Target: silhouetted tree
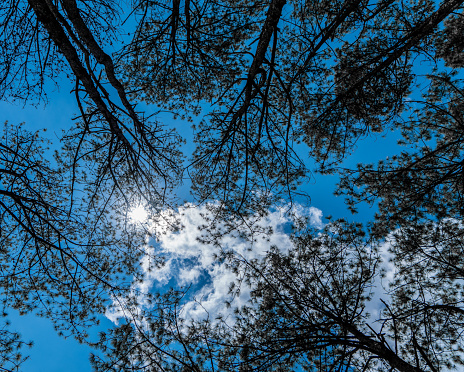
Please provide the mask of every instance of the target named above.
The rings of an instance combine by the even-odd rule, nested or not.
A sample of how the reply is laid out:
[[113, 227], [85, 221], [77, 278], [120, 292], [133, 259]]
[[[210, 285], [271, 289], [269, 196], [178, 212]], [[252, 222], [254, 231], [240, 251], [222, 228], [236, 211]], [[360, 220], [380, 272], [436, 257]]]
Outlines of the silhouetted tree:
[[[27, 343], [23, 341], [18, 333], [10, 331], [8, 321], [4, 321], [0, 329], [0, 370], [10, 372], [19, 371], [21, 365], [27, 358], [22, 355], [21, 350], [23, 346], [32, 346], [31, 342]], [[4, 317], [8, 314], [2, 314], [2, 317]]]
[[408, 222], [432, 218], [455, 218], [462, 219], [463, 207], [463, 153], [464, 139], [462, 135], [463, 122], [461, 112], [463, 103], [462, 84], [460, 80], [452, 77], [453, 74], [430, 76], [431, 82], [424, 101], [413, 101], [408, 103], [416, 107], [409, 120], [402, 121], [396, 124], [402, 134], [399, 144], [405, 149], [399, 153], [393, 150], [389, 157], [375, 165], [366, 163], [359, 164], [357, 169], [344, 171], [339, 187], [339, 193], [347, 195], [349, 205], [355, 210], [358, 201], [378, 202], [379, 209], [377, 218], [379, 233], [386, 234], [390, 230], [399, 226], [405, 226]]
[[66, 74], [75, 84], [74, 92], [81, 116], [68, 128], [54, 162], [49, 151], [45, 157], [38, 135], [7, 125], [1, 143], [0, 176], [2, 180], [0, 193], [2, 274], [0, 279], [3, 302], [24, 312], [35, 310], [53, 319], [59, 329], [74, 332], [82, 341], [86, 334], [81, 327], [94, 323], [98, 313], [102, 313], [111, 293], [128, 289], [131, 277], [137, 274], [136, 264], [142, 252], [143, 239], [127, 221], [128, 208], [141, 202], [150, 203], [153, 208], [159, 208], [167, 202], [169, 191], [180, 180], [181, 156], [178, 150], [179, 138], [172, 130], [166, 131], [159, 124], [136, 113], [116, 75], [113, 59], [101, 49], [115, 41], [117, 10], [112, 2], [78, 3], [74, 1], [13, 1], [4, 2], [0, 7], [1, 53], [1, 96], [5, 99], [19, 99], [27, 102], [45, 96], [44, 88], [48, 79]]
[[[241, 310], [231, 344], [236, 347], [230, 359], [230, 371], [235, 366], [245, 365], [244, 369], [271, 370], [279, 365], [293, 371], [292, 365], [298, 365], [309, 370], [359, 370], [436, 371], [444, 369], [459, 369], [463, 363], [462, 331], [464, 311], [461, 290], [462, 270], [456, 266], [457, 259], [462, 253], [462, 227], [460, 223], [448, 221], [440, 224], [431, 223], [397, 231], [388, 241], [393, 259], [389, 272], [381, 273], [378, 245], [363, 237], [363, 232], [352, 226], [336, 223], [328, 226], [328, 231], [317, 236], [304, 234], [295, 239], [295, 246], [288, 255], [284, 255], [275, 247], [261, 264], [244, 263], [252, 268], [253, 298], [256, 304]], [[368, 304], [374, 299], [382, 311], [371, 313], [374, 307]], [[381, 274], [388, 276], [384, 279], [385, 293], [380, 284]]]
[[60, 332], [73, 333], [82, 341], [86, 335], [85, 328], [98, 321], [96, 316], [104, 312], [111, 294], [118, 295], [129, 288], [130, 281], [125, 278], [137, 274], [136, 264], [143, 251], [144, 236], [131, 225], [124, 225], [125, 203], [119, 195], [105, 196], [103, 200], [112, 200], [113, 205], [101, 206], [92, 191], [81, 190], [70, 192], [76, 183], [71, 179], [71, 174], [54, 169], [46, 158], [39, 133], [31, 133], [17, 126], [6, 124], [0, 140], [0, 257], [1, 261], [0, 282], [0, 294], [4, 308], [14, 307], [22, 314], [33, 311], [50, 318]]
[[[272, 246], [264, 259], [251, 261], [231, 252], [225, 252], [224, 256], [238, 277], [246, 277], [240, 282], [252, 288], [249, 304], [234, 310], [235, 317], [214, 317], [221, 314], [208, 314], [204, 320], [193, 320], [181, 311], [184, 293], [170, 293], [154, 300], [154, 306], [142, 314], [139, 307], [136, 316], [102, 337], [100, 345], [107, 358], [93, 357], [93, 363], [97, 371], [292, 371], [296, 369], [322, 371], [435, 371], [461, 368], [464, 363], [462, 334], [464, 323], [464, 306], [461, 286], [463, 270], [461, 266], [463, 226], [455, 221], [426, 224], [398, 231], [385, 242], [376, 242], [358, 225], [336, 220], [320, 232], [310, 230], [297, 232], [293, 238], [293, 244], [287, 254], [281, 248]], [[393, 258], [391, 262], [386, 261], [387, 253]]]
[[116, 5], [109, 1], [83, 3], [73, 0], [57, 1], [32, 1], [12, 0], [2, 5], [0, 11], [2, 38], [2, 96], [27, 100], [31, 95], [42, 95], [46, 79], [65, 74], [75, 83], [74, 91], [81, 117], [78, 125], [69, 125], [71, 130], [66, 139], [73, 151], [71, 166], [76, 167], [94, 153], [94, 162], [99, 161], [95, 171], [95, 193], [100, 193], [99, 187], [108, 187], [105, 180], [113, 177], [114, 188], [123, 184], [121, 179], [130, 175], [136, 184], [142, 187], [138, 195], [143, 195], [153, 203], [163, 203], [167, 193], [177, 181], [182, 166], [178, 149], [179, 137], [171, 130], [167, 131], [158, 123], [136, 112], [133, 104], [129, 102], [126, 92], [118, 78], [112, 58], [102, 49], [110, 44], [117, 42], [115, 21], [118, 17], [119, 10]]
[[126, 85], [135, 96], [189, 118], [200, 114], [202, 119], [196, 127], [196, 148], [191, 166], [193, 189], [200, 200], [219, 198], [231, 210], [245, 212], [270, 203], [284, 194], [291, 198], [307, 171], [307, 164], [301, 160], [295, 151], [295, 144], [302, 140], [309, 146], [310, 156], [324, 171], [341, 161], [353, 148], [357, 140], [371, 132], [382, 132], [404, 110], [404, 101], [417, 77], [411, 68], [417, 60], [426, 59], [434, 63], [435, 50], [432, 41], [439, 24], [462, 5], [460, 1], [444, 1], [436, 10], [434, 3], [429, 1], [408, 3], [392, 1], [372, 1], [288, 2], [278, 0], [254, 3], [231, 1], [215, 2], [186, 0], [169, 3], [140, 1], [134, 9], [140, 20], [132, 42], [119, 55], [126, 68]]

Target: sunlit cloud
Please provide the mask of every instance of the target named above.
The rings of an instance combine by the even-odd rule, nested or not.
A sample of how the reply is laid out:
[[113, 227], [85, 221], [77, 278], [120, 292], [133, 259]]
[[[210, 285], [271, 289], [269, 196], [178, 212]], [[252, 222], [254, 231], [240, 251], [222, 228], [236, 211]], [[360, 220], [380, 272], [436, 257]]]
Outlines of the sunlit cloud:
[[[237, 231], [217, 237], [216, 244], [210, 244], [199, 242], [205, 233], [200, 227], [211, 222], [211, 213], [207, 206], [196, 207], [187, 203], [175, 212], [166, 210], [155, 216], [151, 216], [147, 229], [152, 237], [145, 248], [146, 255], [142, 259], [140, 263], [145, 280], [133, 284], [133, 290], [139, 298], [137, 302], [141, 307], [146, 305], [143, 294], [152, 291], [165, 291], [167, 285], [173, 284], [180, 288], [191, 287], [187, 301], [184, 305], [182, 315], [186, 319], [200, 319], [206, 316], [215, 317], [221, 314], [226, 316], [236, 307], [244, 306], [250, 297], [250, 289], [244, 283], [238, 295], [232, 296], [229, 292], [229, 285], [238, 278], [223, 262], [215, 258], [222, 252], [230, 251], [246, 260], [262, 259], [273, 245], [286, 253], [292, 246], [288, 228], [294, 219], [304, 217], [315, 228], [322, 228], [322, 211], [313, 207], [292, 206], [293, 216], [288, 213], [289, 207], [275, 208], [255, 224], [263, 227], [263, 231], [270, 228], [270, 234], [264, 232], [254, 234], [252, 241], [246, 239]], [[123, 315], [123, 309], [117, 305], [106, 313], [107, 317], [114, 322]], [[165, 260], [164, 266], [156, 268], [153, 257], [163, 256]], [[221, 223], [217, 223], [216, 229], [221, 230]], [[231, 304], [230, 308], [225, 307], [226, 301]]]

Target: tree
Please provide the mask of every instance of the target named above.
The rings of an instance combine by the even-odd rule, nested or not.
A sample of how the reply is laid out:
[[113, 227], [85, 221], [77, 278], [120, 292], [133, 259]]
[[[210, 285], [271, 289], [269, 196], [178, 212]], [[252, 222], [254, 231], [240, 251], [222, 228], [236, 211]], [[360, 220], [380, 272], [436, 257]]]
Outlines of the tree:
[[[2, 268], [1, 283], [2, 301], [24, 312], [36, 311], [54, 320], [58, 329], [75, 333], [81, 341], [85, 339], [85, 327], [96, 322], [96, 314], [103, 312], [111, 294], [127, 290], [130, 285], [125, 279], [137, 274], [136, 264], [143, 251], [141, 244], [143, 238], [127, 221], [128, 208], [142, 200], [150, 202], [155, 209], [165, 204], [170, 189], [179, 179], [179, 138], [173, 131], [166, 131], [156, 122], [141, 118], [127, 99], [124, 89], [115, 76], [115, 69], [111, 59], [99, 46], [105, 42], [111, 43], [115, 30], [112, 4], [107, 2], [77, 5], [76, 1], [53, 2], [13, 0], [0, 5], [2, 42], [1, 77], [2, 97], [29, 101], [36, 95], [40, 99], [44, 97], [45, 80], [66, 73], [75, 83], [75, 95], [81, 115], [75, 126], [71, 125], [63, 139], [63, 147], [56, 155], [54, 162], [46, 162], [53, 157], [41, 148], [39, 135], [6, 125], [1, 144], [1, 230]], [[106, 77], [122, 103], [118, 106], [114, 101], [115, 95], [104, 86]]]
[[365, 200], [372, 202], [379, 201], [378, 224], [379, 231], [383, 234], [398, 226], [404, 226], [407, 222], [433, 218], [453, 218], [462, 219], [463, 206], [462, 171], [462, 157], [463, 139], [461, 134], [463, 125], [460, 113], [463, 98], [460, 80], [454, 78], [450, 75], [430, 75], [431, 84], [423, 102], [411, 101], [410, 104], [416, 106], [409, 121], [396, 123], [402, 134], [399, 144], [414, 151], [405, 150], [398, 154], [394, 153], [387, 159], [376, 164], [359, 164], [357, 170], [346, 170], [339, 186], [339, 193], [347, 195], [349, 204], [354, 208], [358, 201]]
[[[379, 243], [364, 231], [361, 225], [335, 220], [318, 233], [311, 229], [296, 232], [289, 253], [282, 253], [281, 247], [272, 246], [264, 259], [251, 261], [232, 252], [224, 252], [223, 259], [227, 260], [238, 277], [246, 277], [240, 282], [253, 288], [249, 304], [235, 310], [235, 319], [221, 317], [214, 319], [214, 313], [201, 320], [193, 320], [181, 312], [187, 294], [170, 292], [154, 300], [154, 306], [142, 314], [139, 309], [128, 322], [103, 335], [99, 345], [106, 354], [106, 358], [94, 357], [93, 362], [97, 371], [238, 371], [291, 371], [296, 369], [322, 371], [388, 371], [422, 371], [457, 370], [464, 364], [462, 335], [464, 315], [461, 285], [463, 272], [461, 267], [463, 226], [455, 220], [424, 224], [395, 232], [386, 243]], [[394, 262], [385, 262], [387, 248]]]
[[[189, 62], [190, 56], [208, 57], [208, 43], [215, 38], [206, 27], [230, 12], [205, 5], [197, 15], [188, 2], [182, 13], [177, 2], [164, 13], [155, 11], [124, 58], [128, 58], [129, 80], [140, 87], [136, 94], [144, 99], [165, 104], [169, 109], [190, 103], [185, 96], [213, 100], [220, 86], [219, 100], [226, 108], [212, 111], [199, 129], [197, 166], [200, 170], [199, 187], [205, 178], [209, 187], [216, 187], [222, 199], [238, 210], [243, 206], [243, 195], [259, 183], [237, 180], [251, 180], [254, 145], [261, 146], [260, 122], [265, 126], [273, 108], [285, 118], [271, 122], [296, 131], [299, 124], [323, 172], [337, 172], [336, 166], [353, 147], [357, 139], [370, 131], [382, 131], [390, 126], [401, 129], [405, 143], [417, 143], [422, 148], [416, 153], [403, 153], [379, 164], [375, 170], [372, 165], [360, 165], [358, 171], [346, 170], [339, 188], [355, 201], [380, 199], [380, 212], [373, 234], [365, 241], [360, 231], [336, 225], [341, 237], [334, 238], [330, 229], [321, 237], [307, 236], [295, 239], [295, 249], [287, 256], [275, 248], [262, 263], [240, 262], [238, 272], [251, 270], [250, 281], [255, 289], [254, 302], [239, 311], [234, 326], [212, 326], [207, 322], [192, 325], [183, 332], [172, 325], [182, 320], [155, 323], [164, 331], [157, 335], [125, 325], [114, 334], [115, 345], [121, 345], [118, 331], [125, 336], [125, 363], [118, 364], [118, 349], [109, 349], [110, 362], [103, 366], [117, 370], [181, 369], [190, 370], [253, 370], [292, 369], [294, 364], [331, 370], [372, 370], [393, 369], [404, 371], [438, 370], [462, 365], [460, 337], [462, 318], [459, 259], [462, 236], [460, 223], [450, 217], [461, 218], [461, 162], [459, 116], [461, 89], [446, 73], [432, 70], [430, 91], [425, 100], [405, 100], [414, 82], [423, 79], [413, 73], [413, 61], [421, 55], [438, 67], [438, 58], [444, 58], [451, 67], [460, 67], [461, 53], [455, 34], [460, 31], [460, 15], [451, 16], [444, 31], [436, 32], [436, 26], [461, 4], [444, 3], [435, 12], [431, 3], [414, 4], [409, 12], [392, 2], [376, 4], [375, 10], [352, 3], [326, 17], [333, 22], [318, 36], [334, 42], [335, 53], [328, 48], [326, 55], [337, 57], [334, 75], [310, 52], [317, 44], [306, 29], [297, 22], [277, 31], [287, 36], [280, 39], [273, 35], [274, 46], [268, 61], [261, 61], [263, 81], [250, 82], [247, 75], [231, 84], [236, 75], [212, 74], [202, 80], [203, 64]], [[363, 306], [369, 301], [374, 279], [380, 275], [378, 257], [365, 255], [376, 250], [373, 237], [385, 237], [392, 229], [400, 227], [390, 241], [398, 277], [390, 285], [382, 316], [371, 321]], [[245, 19], [240, 31], [253, 35], [237, 39], [231, 26], [229, 46], [213, 49], [211, 60], [219, 57], [236, 66], [240, 52], [245, 56], [253, 40], [258, 40], [255, 53], [247, 66], [253, 66], [265, 36], [265, 27], [253, 31]], [[194, 75], [184, 93], [177, 101], [167, 100], [178, 81], [163, 79], [165, 69], [172, 69], [177, 63], [187, 76]], [[297, 53], [292, 65], [291, 47], [281, 47], [302, 38], [303, 30], [307, 41], [306, 56]], [[239, 193], [225, 193], [231, 169], [245, 175], [232, 178]], [[275, 163], [271, 163], [268, 174], [264, 165], [255, 165], [265, 180], [274, 179]], [[414, 104], [427, 108], [415, 109], [415, 119], [405, 123], [402, 113]], [[263, 24], [273, 19], [275, 29], [278, 23], [272, 10], [281, 3], [272, 2]], [[346, 41], [340, 37], [361, 24], [363, 30]], [[176, 342], [175, 357], [158, 346]], [[323, 87], [312, 95], [309, 75]], [[298, 68], [301, 60], [315, 63], [314, 70]], [[151, 40], [164, 41], [170, 47], [153, 49]], [[250, 91], [256, 93], [254, 106], [246, 98]], [[215, 154], [230, 143], [224, 157]], [[214, 169], [213, 177], [204, 177], [207, 169]], [[282, 19], [288, 21], [295, 13], [288, 12]], [[149, 19], [148, 8], [144, 8], [143, 19]], [[160, 82], [156, 85], [145, 84], [148, 79]], [[302, 125], [297, 118], [299, 114], [306, 119]], [[197, 26], [200, 31], [190, 26], [193, 18]], [[289, 141], [281, 136], [283, 148]], [[282, 182], [288, 186], [293, 176]], [[217, 127], [219, 135], [210, 135]], [[351, 232], [351, 241], [343, 241]], [[257, 9], [253, 19], [260, 16]]]
[[[48, 57], [60, 54], [76, 80], [76, 95], [84, 122], [73, 128], [69, 137], [75, 160], [85, 161], [86, 151], [96, 152], [101, 166], [96, 168], [94, 185], [102, 187], [110, 179], [120, 188], [128, 172], [140, 188], [139, 193], [155, 203], [163, 202], [180, 175], [180, 154], [175, 146], [179, 139], [171, 132], [165, 132], [160, 126], [141, 119], [129, 101], [127, 90], [137, 97], [183, 114], [190, 110], [198, 114], [202, 102], [216, 100], [197, 130], [197, 148], [193, 160], [193, 190], [201, 200], [218, 197], [226, 208], [241, 213], [263, 208], [286, 193], [291, 199], [307, 171], [291, 143], [303, 140], [310, 146], [312, 156], [325, 170], [348, 154], [358, 138], [372, 131], [380, 131], [403, 110], [403, 101], [414, 79], [410, 60], [432, 53], [429, 41], [438, 25], [460, 5], [460, 1], [446, 1], [436, 11], [432, 2], [408, 5], [388, 1], [369, 4], [355, 1], [311, 5], [287, 4], [283, 0], [249, 6], [245, 3], [175, 2], [170, 7], [160, 3], [141, 2], [134, 5], [134, 13], [140, 16], [133, 41], [121, 52], [119, 57], [127, 72], [125, 78], [119, 80], [114, 61], [102, 48], [108, 41], [106, 30], [116, 32], [112, 17], [103, 19], [99, 14], [118, 13], [110, 3], [91, 4], [81, 10], [75, 0], [43, 3], [31, 0], [27, 6], [20, 1], [13, 1], [2, 8], [6, 20], [3, 25], [5, 57], [3, 79], [7, 87], [14, 87], [15, 77], [21, 76], [19, 83], [29, 94], [35, 85], [41, 93], [44, 79], [49, 70]], [[119, 98], [118, 105], [99, 79], [106, 79]], [[39, 78], [30, 86], [28, 71], [34, 71]], [[50, 75], [56, 74], [55, 65], [51, 65]], [[97, 140], [103, 135], [108, 136], [105, 141]], [[158, 178], [165, 184], [158, 188]]]
[[253, 270], [255, 294], [259, 306], [242, 309], [237, 326], [238, 330], [231, 344], [241, 351], [246, 348], [247, 358], [239, 362], [264, 371], [282, 362], [285, 366], [295, 361], [302, 367], [316, 365], [316, 370], [360, 370], [437, 371], [443, 369], [459, 369], [463, 362], [461, 333], [464, 315], [460, 290], [461, 270], [456, 264], [462, 248], [462, 225], [448, 220], [440, 224], [431, 223], [398, 231], [390, 241], [395, 265], [394, 277], [380, 300], [384, 303], [382, 313], [369, 315], [369, 303], [375, 293], [381, 291], [378, 284], [379, 266], [378, 247], [362, 238], [362, 232], [344, 224], [337, 223], [328, 227], [337, 234], [322, 234], [316, 238], [304, 235], [296, 239], [294, 248], [289, 255], [283, 255], [276, 249]]
[[13, 98], [28, 99], [30, 95], [43, 95], [44, 81], [49, 77], [53, 78], [59, 73], [65, 72], [75, 83], [75, 96], [80, 110], [81, 120], [77, 126], [70, 126], [71, 130], [66, 139], [72, 148], [73, 168], [95, 152], [94, 160], [100, 160], [99, 167], [95, 168], [95, 194], [100, 193], [99, 187], [108, 186], [105, 181], [112, 177], [115, 188], [121, 188], [122, 180], [129, 173], [134, 182], [141, 188], [139, 193], [154, 203], [161, 203], [166, 199], [166, 194], [178, 180], [180, 155], [175, 145], [179, 143], [179, 137], [172, 131], [166, 131], [156, 122], [140, 115], [129, 101], [125, 90], [118, 78], [112, 58], [101, 48], [106, 44], [113, 44], [117, 30], [114, 24], [118, 12], [111, 2], [94, 2], [78, 5], [75, 0], [54, 2], [11, 0], [0, 7], [2, 21], [1, 27], [4, 40], [2, 44], [2, 96], [9, 97], [8, 92], [14, 91]]
[[[9, 324], [6, 320], [0, 329], [0, 368], [4, 371], [18, 371], [21, 365], [27, 358], [21, 354], [21, 350], [23, 346], [32, 346], [32, 343], [26, 343], [22, 341], [19, 334], [8, 330]], [[2, 317], [7, 316], [6, 312]]]
[[[207, 320], [193, 321], [180, 316], [179, 310], [182, 304], [182, 295], [168, 293], [173, 308], [157, 306], [149, 311], [146, 317], [123, 325], [107, 336], [105, 351], [110, 358], [107, 362], [94, 361], [97, 371], [162, 370], [210, 371], [255, 370], [292, 370], [297, 363], [303, 368], [317, 357], [335, 364], [351, 354], [349, 344], [355, 344], [353, 337], [343, 327], [344, 322], [355, 329], [363, 316], [362, 311], [365, 300], [370, 298], [374, 269], [378, 259], [375, 248], [370, 249], [359, 227], [337, 223], [316, 238], [313, 231], [302, 232], [296, 239], [299, 243], [284, 257], [278, 247], [271, 248], [267, 257], [261, 261], [249, 261], [231, 252], [222, 252], [236, 273], [245, 273], [245, 280], [252, 288], [252, 299], [250, 304], [237, 310], [236, 319], [231, 325], [228, 319], [214, 319], [214, 313]], [[338, 228], [338, 233], [329, 233]]]
[[[131, 226], [124, 227], [120, 220], [127, 211], [118, 212], [119, 205], [106, 206], [103, 213], [94, 194], [81, 190], [80, 200], [71, 192], [76, 183], [71, 179], [66, 179], [67, 174], [53, 168], [46, 158], [39, 133], [30, 133], [21, 128], [6, 124], [1, 138], [0, 151], [1, 208], [0, 223], [0, 255], [1, 259], [0, 288], [1, 298], [4, 308], [12, 307], [23, 313], [34, 311], [53, 320], [57, 329], [63, 332], [74, 333], [82, 342], [86, 335], [85, 328], [98, 321], [96, 315], [103, 312], [111, 294], [116, 295], [128, 290], [129, 284], [124, 282], [124, 275], [136, 275], [137, 271], [134, 267], [143, 251], [140, 247], [144, 238]], [[67, 198], [71, 193], [76, 200]], [[105, 202], [113, 197], [105, 196]]]
[[309, 145], [311, 157], [324, 170], [341, 161], [352, 149], [358, 139], [371, 131], [381, 132], [404, 110], [404, 101], [416, 76], [411, 69], [414, 60], [435, 54], [430, 42], [438, 25], [461, 5], [459, 1], [445, 1], [436, 11], [432, 2], [406, 4], [392, 1], [365, 2], [351, 1], [308, 3], [277, 1], [248, 3], [236, 2], [186, 2], [174, 1], [171, 6], [158, 2], [140, 2], [135, 9], [141, 19], [133, 40], [119, 56], [126, 65], [126, 82], [136, 97], [159, 105], [187, 117], [206, 112], [196, 130], [197, 147], [192, 164], [193, 189], [200, 199], [218, 198], [235, 211], [251, 209], [285, 195], [291, 198], [306, 172], [306, 167], [295, 151], [294, 144], [302, 140]]

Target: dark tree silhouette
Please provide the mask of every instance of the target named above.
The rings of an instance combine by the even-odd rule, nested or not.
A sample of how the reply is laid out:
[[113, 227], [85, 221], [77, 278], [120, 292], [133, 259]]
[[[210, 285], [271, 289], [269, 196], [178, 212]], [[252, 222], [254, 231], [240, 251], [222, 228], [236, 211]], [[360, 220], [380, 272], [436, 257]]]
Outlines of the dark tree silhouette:
[[134, 8], [140, 20], [132, 43], [123, 50], [120, 57], [126, 68], [126, 84], [136, 97], [159, 105], [186, 117], [200, 114], [202, 118], [196, 129], [197, 146], [191, 166], [193, 189], [200, 199], [219, 198], [233, 211], [244, 211], [267, 205], [284, 194], [291, 198], [307, 169], [295, 151], [295, 144], [302, 140], [309, 145], [311, 158], [325, 171], [349, 154], [358, 139], [372, 132], [382, 132], [404, 110], [404, 100], [416, 78], [411, 68], [416, 59], [432, 59], [435, 52], [432, 42], [437, 26], [461, 5], [461, 1], [445, 1], [435, 10], [433, 2], [409, 3], [390, 1], [336, 1], [316, 3], [275, 1], [250, 3], [233, 1], [215, 2], [186, 0], [166, 4], [159, 2], [141, 2]]
[[90, 152], [95, 152], [95, 159], [101, 162], [95, 173], [97, 189], [106, 185], [104, 181], [113, 177], [114, 187], [119, 187], [123, 183], [118, 179], [127, 177], [128, 172], [141, 189], [139, 193], [154, 203], [163, 203], [167, 193], [177, 181], [181, 164], [178, 151], [179, 137], [172, 131], [167, 131], [159, 124], [136, 112], [133, 104], [129, 102], [126, 92], [118, 78], [112, 58], [103, 50], [104, 46], [117, 41], [115, 35], [117, 31], [114, 24], [119, 10], [110, 2], [78, 3], [74, 0], [57, 2], [56, 1], [9, 1], [1, 6], [2, 28], [2, 96], [25, 99], [34, 94], [42, 93], [46, 79], [65, 72], [75, 83], [75, 94], [81, 114], [81, 123], [76, 126], [70, 125], [71, 131], [67, 137], [74, 152], [73, 167], [77, 166], [80, 160], [85, 161]]
[[119, 208], [124, 206], [124, 202], [105, 206], [105, 211], [95, 207], [99, 202], [88, 200], [97, 198], [93, 193], [80, 190], [81, 198], [73, 201], [68, 196], [75, 184], [68, 174], [55, 170], [45, 158], [39, 133], [30, 133], [21, 128], [6, 124], [0, 143], [0, 196], [0, 255], [1, 259], [0, 286], [1, 300], [5, 308], [12, 307], [23, 313], [34, 311], [51, 319], [60, 332], [73, 333], [82, 341], [86, 336], [86, 327], [97, 322], [97, 315], [104, 312], [110, 295], [120, 295], [130, 287], [125, 275], [137, 275], [136, 265], [143, 252], [142, 246], [144, 238], [133, 226], [127, 225], [125, 229], [120, 219], [128, 212]]
[[[2, 371], [13, 372], [19, 371], [21, 365], [27, 358], [22, 355], [22, 350], [21, 350], [23, 346], [32, 346], [32, 343], [27, 343], [21, 340], [20, 335], [16, 333], [9, 330], [9, 325], [8, 321], [4, 321], [0, 329], [0, 368]], [[4, 317], [7, 315], [6, 313], [1, 315]]]
[[[382, 272], [382, 255], [386, 253], [385, 242], [380, 244], [367, 235], [360, 225], [335, 220], [321, 232], [310, 230], [295, 232], [293, 245], [287, 254], [283, 254], [281, 247], [271, 247], [265, 259], [251, 261], [229, 251], [224, 256], [243, 284], [252, 287], [250, 303], [235, 310], [235, 319], [223, 317], [216, 318], [210, 313], [205, 320], [191, 320], [181, 312], [184, 294], [172, 292], [155, 300], [154, 305], [143, 314], [139, 311], [130, 321], [103, 335], [99, 345], [107, 358], [93, 356], [93, 364], [97, 371], [292, 371], [297, 369], [321, 371], [438, 371], [444, 369], [459, 370], [464, 363], [462, 338], [464, 311], [461, 287], [463, 270], [461, 266], [463, 226], [452, 221], [425, 224], [397, 231], [388, 241], [388, 248], [395, 259], [390, 263], [395, 272]], [[383, 276], [385, 289], [380, 285]]]
[[45, 96], [44, 89], [47, 79], [66, 74], [75, 84], [74, 92], [80, 112], [80, 118], [68, 127], [54, 162], [47, 162], [50, 152], [45, 157], [36, 134], [6, 126], [1, 145], [1, 242], [3, 271], [1, 276], [2, 300], [24, 313], [34, 310], [53, 319], [58, 329], [74, 332], [82, 341], [86, 335], [82, 327], [94, 323], [98, 313], [103, 313], [110, 294], [129, 289], [131, 275], [137, 275], [136, 265], [141, 254], [143, 238], [126, 222], [128, 208], [142, 201], [150, 203], [153, 208], [159, 208], [167, 202], [169, 191], [180, 179], [181, 155], [178, 149], [179, 137], [171, 130], [165, 130], [159, 123], [145, 118], [135, 111], [117, 77], [112, 60], [101, 48], [115, 41], [115, 9], [112, 2], [78, 3], [74, 1], [7, 1], [0, 6], [2, 97], [27, 101]]
[[463, 151], [464, 139], [462, 135], [463, 122], [460, 114], [464, 98], [460, 80], [448, 75], [430, 76], [430, 86], [423, 102], [414, 100], [408, 103], [416, 107], [409, 120], [398, 122], [397, 127], [403, 133], [399, 143], [405, 149], [400, 153], [392, 152], [388, 159], [381, 161], [377, 164], [359, 164], [357, 170], [345, 170], [339, 186], [339, 193], [347, 195], [348, 204], [355, 209], [358, 201], [379, 202], [379, 209], [377, 218], [379, 233], [385, 234], [392, 229], [412, 221], [430, 218], [456, 218], [461, 219], [464, 208], [463, 199]]

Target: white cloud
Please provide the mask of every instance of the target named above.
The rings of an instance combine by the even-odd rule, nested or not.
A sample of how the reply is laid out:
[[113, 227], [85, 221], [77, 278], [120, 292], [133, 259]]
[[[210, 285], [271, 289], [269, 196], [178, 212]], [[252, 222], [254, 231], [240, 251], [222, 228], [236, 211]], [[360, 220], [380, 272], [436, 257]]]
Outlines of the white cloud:
[[[229, 285], [236, 280], [236, 275], [223, 263], [214, 258], [223, 251], [232, 251], [247, 260], [263, 258], [273, 244], [285, 253], [292, 245], [288, 232], [292, 219], [305, 217], [315, 228], [322, 228], [322, 211], [313, 207], [292, 206], [292, 218], [287, 207], [277, 208], [261, 219], [251, 217], [249, 221], [255, 221], [255, 227], [271, 228], [272, 234], [257, 233], [253, 236], [252, 243], [236, 232], [220, 236], [216, 244], [206, 244], [199, 241], [205, 235], [200, 226], [210, 224], [211, 214], [207, 206], [195, 207], [187, 203], [176, 211], [165, 211], [153, 217], [148, 229], [154, 239], [145, 248], [146, 254], [140, 263], [145, 278], [142, 282], [133, 284], [133, 292], [141, 306], [148, 306], [143, 295], [154, 289], [165, 290], [168, 283], [186, 287], [190, 285], [203, 285], [198, 289], [190, 293], [190, 300], [184, 305], [182, 314], [185, 319], [199, 319], [208, 316], [213, 319], [220, 314], [225, 315], [236, 307], [244, 305], [250, 296], [250, 290], [243, 284], [239, 295], [232, 297], [229, 293]], [[124, 301], [120, 301], [122, 306], [115, 302], [113, 308], [107, 311], [107, 317], [114, 322], [123, 314]], [[166, 260], [163, 267], [154, 267], [153, 256], [164, 256]], [[220, 231], [225, 225], [220, 223], [215, 227]], [[225, 307], [226, 300], [231, 302], [230, 310]]]
[[200, 268], [196, 268], [195, 267], [191, 268], [182, 268], [179, 270], [178, 281], [179, 285], [184, 286], [191, 284], [196, 284], [200, 278], [201, 272]]
[[372, 289], [373, 293], [371, 300], [366, 302], [366, 310], [371, 316], [370, 318], [375, 322], [370, 326], [379, 333], [382, 324], [375, 321], [382, 318], [381, 313], [385, 308], [385, 303], [390, 303], [391, 297], [389, 293], [390, 285], [393, 281], [396, 273], [396, 267], [392, 261], [393, 255], [390, 251], [390, 249], [394, 243], [394, 234], [389, 234], [383, 243], [379, 245], [378, 252], [381, 260], [380, 265], [377, 271], [378, 273], [382, 272], [382, 276], [376, 273]]

